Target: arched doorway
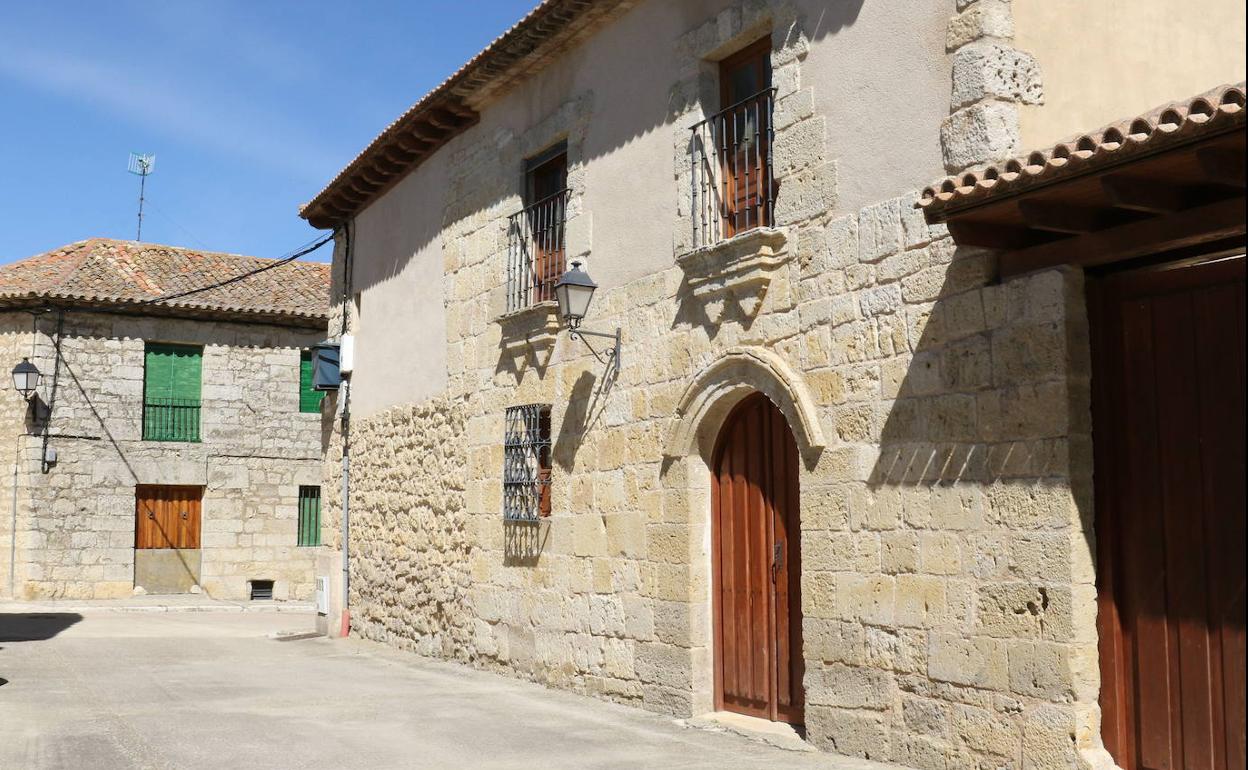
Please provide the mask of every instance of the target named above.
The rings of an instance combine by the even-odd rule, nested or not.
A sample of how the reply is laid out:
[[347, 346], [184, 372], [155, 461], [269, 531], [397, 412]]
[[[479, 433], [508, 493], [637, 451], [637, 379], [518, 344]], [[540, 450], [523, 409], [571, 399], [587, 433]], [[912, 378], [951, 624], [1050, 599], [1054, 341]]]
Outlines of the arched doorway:
[[801, 636], [799, 494], [799, 461], [796, 441], [781, 411], [764, 395], [756, 393], [747, 397], [730, 412], [717, 438], [711, 471], [713, 613], [714, 617], [715, 708], [798, 725], [803, 721], [803, 666]]

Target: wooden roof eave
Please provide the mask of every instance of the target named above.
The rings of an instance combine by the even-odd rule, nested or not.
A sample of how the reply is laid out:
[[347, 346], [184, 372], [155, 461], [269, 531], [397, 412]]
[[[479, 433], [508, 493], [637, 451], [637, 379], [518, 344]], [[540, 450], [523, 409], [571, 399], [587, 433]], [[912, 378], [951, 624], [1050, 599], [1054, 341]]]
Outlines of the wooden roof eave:
[[1077, 175], [1068, 175], [1047, 184], [1037, 184], [993, 198], [990, 191], [971, 204], [944, 209], [928, 219], [945, 223], [957, 243], [1001, 250], [999, 266], [1002, 279], [1060, 264], [1093, 266], [1178, 248], [1184, 248], [1244, 236], [1244, 131], [1238, 130], [1205, 137], [1152, 154], [1138, 155]]

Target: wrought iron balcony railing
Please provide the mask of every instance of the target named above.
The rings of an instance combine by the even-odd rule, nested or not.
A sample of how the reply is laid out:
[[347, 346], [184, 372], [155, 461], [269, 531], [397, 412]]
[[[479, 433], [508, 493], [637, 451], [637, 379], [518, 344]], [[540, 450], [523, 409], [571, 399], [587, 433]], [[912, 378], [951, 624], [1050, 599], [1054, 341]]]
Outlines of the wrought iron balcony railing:
[[753, 228], [771, 226], [774, 222], [774, 203], [777, 186], [772, 171], [774, 87], [747, 98], [721, 111], [692, 127], [691, 157], [692, 169], [691, 211], [694, 219], [694, 246], [701, 247], [711, 245]]
[[197, 442], [201, 441], [200, 432], [201, 403], [197, 400], [181, 399], [159, 399], [149, 398], [144, 401], [143, 420], [143, 440]]
[[554, 285], [565, 270], [565, 225], [569, 193], [566, 189], [531, 204], [509, 218], [509, 228], [507, 274], [507, 311], [514, 311], [542, 302], [554, 300]]

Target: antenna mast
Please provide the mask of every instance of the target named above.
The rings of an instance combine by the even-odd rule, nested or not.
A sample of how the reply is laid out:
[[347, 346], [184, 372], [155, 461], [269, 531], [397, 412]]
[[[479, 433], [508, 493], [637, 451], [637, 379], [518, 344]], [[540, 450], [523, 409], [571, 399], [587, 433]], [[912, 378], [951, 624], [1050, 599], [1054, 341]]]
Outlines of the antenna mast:
[[138, 226], [136, 236], [136, 241], [141, 241], [141, 234], [145, 186], [146, 177], [154, 171], [155, 154], [140, 154], [132, 152], [129, 157], [128, 172], [140, 176], [140, 188], [138, 204]]

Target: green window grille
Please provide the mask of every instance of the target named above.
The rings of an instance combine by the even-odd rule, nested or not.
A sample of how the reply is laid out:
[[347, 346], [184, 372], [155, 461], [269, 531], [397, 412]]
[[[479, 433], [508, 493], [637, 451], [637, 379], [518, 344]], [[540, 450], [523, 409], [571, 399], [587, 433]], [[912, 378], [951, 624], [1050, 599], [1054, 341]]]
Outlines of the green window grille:
[[321, 486], [300, 486], [298, 497], [298, 523], [297, 546], [321, 546]]
[[319, 413], [321, 409], [321, 403], [326, 393], [314, 389], [313, 378], [314, 367], [313, 354], [312, 350], [306, 350], [301, 352], [300, 366], [299, 411], [303, 413]]
[[143, 418], [143, 439], [153, 441], [175, 441], [200, 442], [202, 347], [156, 343], [148, 343], [145, 352], [145, 364]]

